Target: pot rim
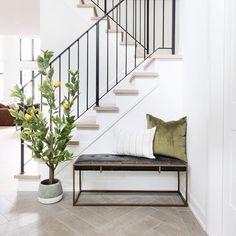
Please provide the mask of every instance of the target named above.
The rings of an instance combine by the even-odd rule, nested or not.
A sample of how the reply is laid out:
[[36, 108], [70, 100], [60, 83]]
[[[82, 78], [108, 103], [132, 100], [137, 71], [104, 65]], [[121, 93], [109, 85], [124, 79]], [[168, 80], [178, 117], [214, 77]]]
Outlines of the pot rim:
[[49, 182], [49, 179], [45, 179], [41, 181], [40, 180], [40, 184], [46, 186], [50, 186], [55, 185], [61, 182], [60, 181], [59, 179], [54, 179], [54, 183], [52, 184], [47, 183]]

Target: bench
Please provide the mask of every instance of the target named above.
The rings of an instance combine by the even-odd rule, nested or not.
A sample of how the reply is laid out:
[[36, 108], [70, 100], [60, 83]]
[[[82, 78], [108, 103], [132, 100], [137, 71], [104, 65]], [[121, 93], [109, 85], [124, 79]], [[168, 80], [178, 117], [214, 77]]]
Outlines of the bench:
[[[181, 160], [173, 158], [160, 156], [156, 156], [156, 159], [151, 159], [139, 157], [108, 154], [102, 154], [88, 155], [89, 154], [79, 156], [73, 165], [73, 205], [76, 206], [154, 206], [172, 206], [174, 207], [181, 206], [185, 207], [188, 206], [188, 170], [187, 163]], [[82, 188], [82, 182], [81, 173], [85, 171], [146, 171], [169, 172], [177, 172], [178, 185], [175, 190], [165, 191], [151, 191], [135, 190], [131, 191], [113, 190], [86, 190]], [[167, 204], [141, 203], [143, 204], [137, 203], [87, 203], [79, 202], [79, 198], [82, 192], [103, 192], [107, 193], [111, 192], [152, 193], [173, 193], [178, 194], [182, 202], [180, 203]], [[185, 171], [185, 198], [180, 190], [180, 173]], [[79, 186], [78, 193], [76, 193], [76, 172], [78, 172], [79, 182]]]

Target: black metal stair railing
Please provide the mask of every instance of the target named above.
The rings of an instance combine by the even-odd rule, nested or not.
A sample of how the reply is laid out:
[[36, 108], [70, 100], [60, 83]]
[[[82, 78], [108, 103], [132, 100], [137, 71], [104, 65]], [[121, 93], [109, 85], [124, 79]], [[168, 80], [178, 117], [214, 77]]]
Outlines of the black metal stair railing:
[[[158, 49], [164, 49], [171, 50], [171, 54], [175, 54], [176, 28], [176, 0], [125, 0], [126, 4], [125, 5], [126, 11], [128, 8], [128, 14], [125, 14], [129, 17], [119, 17], [119, 25], [124, 28], [141, 44], [147, 49], [147, 54], [155, 49], [158, 43]], [[101, 15], [105, 14], [117, 4], [122, 0], [87, 0], [96, 5], [99, 10], [100, 8]], [[114, 12], [108, 16], [115, 20]], [[131, 22], [128, 27], [125, 27], [129, 18], [130, 22]], [[143, 37], [142, 30], [146, 31], [146, 37]], [[157, 37], [161, 37], [159, 41]], [[120, 4], [119, 8], [122, 6]]]
[[[164, 0], [160, 6], [160, 1], [152, 0], [121, 0], [111, 6], [106, 5], [106, 10], [99, 5], [102, 1], [109, 2], [105, 0], [101, 0], [94, 3], [101, 9], [103, 13], [100, 19], [50, 62], [50, 66], [54, 68], [55, 72], [55, 80], [61, 81], [61, 86], [58, 91], [57, 98], [59, 108], [64, 96], [67, 92], [64, 84], [71, 80], [67, 72], [69, 70], [79, 70], [80, 88], [80, 95], [73, 109], [76, 117], [79, 118], [94, 106], [99, 106], [105, 96], [110, 91], [149, 57], [158, 50], [162, 49], [169, 50], [173, 55], [175, 52], [175, 12], [176, 8], [175, 4], [175, 0]], [[40, 103], [42, 111], [44, 111], [43, 100], [42, 95], [35, 96], [37, 87], [42, 83], [42, 76], [36, 75], [33, 79], [26, 84], [21, 86], [24, 90], [28, 88], [32, 89], [32, 94], [35, 98], [35, 102]], [[24, 174], [24, 144], [21, 140], [21, 174]], [[172, 4], [165, 4], [165, 1], [171, 2]], [[63, 111], [59, 109], [59, 116]]]

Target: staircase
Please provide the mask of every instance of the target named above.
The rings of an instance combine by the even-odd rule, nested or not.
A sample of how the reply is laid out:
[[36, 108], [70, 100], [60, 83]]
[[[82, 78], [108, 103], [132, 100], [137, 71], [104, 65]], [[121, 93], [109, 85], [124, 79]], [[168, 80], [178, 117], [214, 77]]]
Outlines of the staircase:
[[[152, 65], [156, 60], [177, 59], [181, 59], [181, 57], [175, 54], [175, 17], [176, 5], [175, 0], [162, 2], [154, 0], [122, 0], [118, 1], [96, 0], [88, 1], [83, 0], [76, 6], [79, 8], [90, 8], [94, 11], [90, 21], [96, 21], [93, 25], [49, 63], [55, 70], [55, 79], [62, 83], [57, 96], [58, 104], [60, 104], [63, 97], [67, 92], [63, 85], [71, 79], [66, 73], [67, 69], [74, 70], [79, 69], [80, 89], [80, 94], [77, 103], [74, 107], [74, 114], [77, 118], [76, 127], [68, 147], [76, 156], [83, 152], [94, 142], [135, 106], [140, 102], [158, 86], [159, 80], [159, 74]], [[21, 162], [21, 174], [14, 177], [20, 179], [38, 179], [33, 175], [27, 175], [25, 168], [30, 164], [25, 165], [24, 156], [24, 146], [22, 143]], [[23, 86], [24, 90], [31, 86], [32, 90], [42, 83], [42, 79], [38, 74], [31, 82]], [[39, 93], [36, 97], [40, 103], [43, 112], [45, 108], [42, 104], [43, 100]], [[66, 163], [58, 169], [57, 173], [61, 172], [68, 163]], [[58, 112], [61, 116], [62, 111]], [[31, 93], [36, 93], [36, 90]]]

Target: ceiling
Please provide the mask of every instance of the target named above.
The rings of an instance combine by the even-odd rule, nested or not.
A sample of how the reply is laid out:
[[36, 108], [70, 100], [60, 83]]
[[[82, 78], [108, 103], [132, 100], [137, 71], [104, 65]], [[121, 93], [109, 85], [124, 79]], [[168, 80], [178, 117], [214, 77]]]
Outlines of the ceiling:
[[0, 34], [3, 35], [15, 34], [20, 35], [39, 35], [40, 27], [40, 0], [0, 0]]

